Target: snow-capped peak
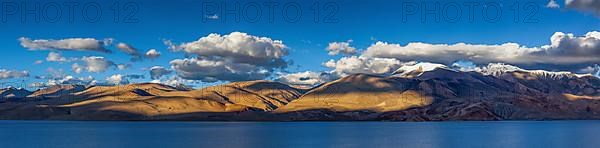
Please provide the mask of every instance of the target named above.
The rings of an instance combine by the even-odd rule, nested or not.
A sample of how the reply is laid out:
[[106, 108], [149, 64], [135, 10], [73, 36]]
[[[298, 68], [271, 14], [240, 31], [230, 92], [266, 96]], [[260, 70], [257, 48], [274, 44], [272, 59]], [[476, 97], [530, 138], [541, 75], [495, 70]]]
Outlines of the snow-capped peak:
[[506, 73], [511, 72], [515, 72], [517, 71], [530, 73], [541, 78], [558, 79], [568, 77], [566, 78], [578, 77], [587, 76], [585, 75], [578, 75], [571, 72], [562, 71], [558, 72], [554, 72], [542, 70], [526, 70], [515, 66], [502, 63], [491, 63], [484, 67], [476, 67], [475, 71], [485, 75], [499, 76]]
[[475, 71], [481, 73], [485, 75], [489, 75], [498, 76], [508, 72], [523, 71], [527, 71], [525, 70], [515, 66], [502, 63], [489, 63], [487, 66], [483, 67], [479, 67], [475, 68]]
[[11, 90], [24, 90], [24, 88], [20, 87], [8, 86], [4, 89]]

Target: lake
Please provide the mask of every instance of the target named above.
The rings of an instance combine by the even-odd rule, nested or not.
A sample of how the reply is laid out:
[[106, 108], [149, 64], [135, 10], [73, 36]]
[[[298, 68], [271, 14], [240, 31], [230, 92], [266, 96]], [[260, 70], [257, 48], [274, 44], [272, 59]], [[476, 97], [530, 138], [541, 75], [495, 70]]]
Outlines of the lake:
[[40, 147], [53, 148], [75, 147], [90, 148], [151, 148], [174, 147], [215, 148], [265, 148], [302, 147], [310, 148], [321, 147], [343, 148], [388, 147], [426, 148], [435, 147], [455, 147], [459, 148], [478, 147], [511, 147], [537, 147], [541, 148], [562, 147], [600, 147], [600, 121], [512, 121], [490, 122], [89, 122], [67, 121], [0, 121], [0, 147], [5, 148], [21, 147], [26, 148], [36, 148]]

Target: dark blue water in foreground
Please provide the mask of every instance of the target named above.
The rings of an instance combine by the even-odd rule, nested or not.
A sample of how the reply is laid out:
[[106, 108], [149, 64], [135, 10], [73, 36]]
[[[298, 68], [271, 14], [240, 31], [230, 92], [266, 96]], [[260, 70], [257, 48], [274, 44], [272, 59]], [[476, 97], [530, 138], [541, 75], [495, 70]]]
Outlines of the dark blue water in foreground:
[[448, 147], [464, 148], [469, 147], [507, 147], [511, 148], [520, 147], [535, 147], [544, 148], [555, 147], [568, 148], [585, 147], [595, 148], [600, 147], [600, 121], [521, 121], [499, 122], [433, 122], [421, 123], [367, 122], [310, 122], [256, 123], [234, 122], [74, 122], [52, 121], [0, 121], [0, 147], [4, 148], [23, 147], [27, 148], [50, 147], [58, 148], [71, 147], [94, 148], [148, 148], [157, 147], [230, 148], [268, 148], [301, 147], [311, 148], [322, 147], [336, 147], [340, 148], [351, 147], [361, 148], [372, 147], [405, 147], [409, 148]]

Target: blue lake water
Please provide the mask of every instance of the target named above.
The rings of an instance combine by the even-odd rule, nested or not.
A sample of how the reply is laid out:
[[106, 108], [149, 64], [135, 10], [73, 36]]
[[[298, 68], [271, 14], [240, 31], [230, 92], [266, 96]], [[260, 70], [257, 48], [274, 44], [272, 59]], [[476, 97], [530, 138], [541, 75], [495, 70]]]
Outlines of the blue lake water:
[[268, 148], [301, 147], [311, 148], [322, 147], [344, 148], [349, 147], [363, 148], [370, 147], [405, 147], [409, 148], [452, 147], [462, 148], [475, 147], [502, 147], [513, 148], [517, 147], [562, 148], [567, 147], [571, 148], [584, 147], [596, 148], [600, 146], [600, 121], [523, 121], [489, 122], [345, 122], [81, 122], [59, 121], [0, 121], [0, 147], [5, 148], [21, 147], [28, 148], [46, 147], [51, 148], [77, 147], [88, 148], [148, 148], [177, 147], [210, 148]]

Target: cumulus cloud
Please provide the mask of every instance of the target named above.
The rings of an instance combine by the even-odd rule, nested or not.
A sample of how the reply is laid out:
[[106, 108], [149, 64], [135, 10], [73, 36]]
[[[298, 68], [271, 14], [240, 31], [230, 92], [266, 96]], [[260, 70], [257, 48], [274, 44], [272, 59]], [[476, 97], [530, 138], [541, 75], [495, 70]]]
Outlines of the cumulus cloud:
[[546, 5], [547, 8], [560, 8], [560, 5], [555, 1], [557, 0], [550, 0]]
[[107, 84], [112, 85], [119, 85], [130, 84], [132, 80], [137, 79], [143, 79], [146, 77], [143, 75], [132, 74], [124, 75], [120, 74], [116, 74], [110, 76], [105, 79], [107, 83]]
[[146, 57], [150, 59], [154, 59], [160, 57], [161, 53], [159, 52], [155, 49], [152, 49], [148, 50], [145, 54]]
[[352, 74], [356, 74], [360, 73], [364, 74], [385, 75], [391, 75], [395, 71], [401, 67], [405, 65], [411, 64], [415, 64], [417, 62], [402, 62], [396, 59], [390, 58], [376, 58], [360, 56], [352, 56], [348, 57], [343, 57], [337, 61], [332, 59], [324, 63], [323, 62], [323, 66], [334, 69], [329, 71], [319, 72], [308, 71], [295, 73], [282, 74], [274, 80], [291, 85], [306, 87], [310, 87], [327, 82], [332, 81], [341, 77], [344, 77]]
[[167, 50], [168, 48], [169, 50], [174, 52], [182, 50], [180, 49], [182, 48], [178, 45], [177, 45], [170, 40], [164, 39], [163, 40], [163, 44], [167, 46]]
[[130, 60], [134, 61], [141, 60], [142, 56], [140, 52], [134, 47], [128, 44], [124, 43], [118, 43], [116, 47], [121, 51], [131, 56], [133, 58]]
[[341, 76], [347, 76], [345, 75], [360, 73], [381, 75], [390, 74], [404, 64], [402, 62], [396, 59], [390, 58], [375, 58], [360, 56], [353, 56], [349, 57], [343, 57], [337, 61], [333, 60], [330, 60], [322, 64], [329, 68], [334, 68], [333, 73], [337, 74]]
[[[576, 61], [573, 63], [578, 63], [579, 60], [584, 62], [589, 61], [596, 62], [600, 60], [600, 32], [594, 31], [587, 33], [583, 36], [578, 37], [573, 34], [569, 33], [556, 32], [551, 38], [551, 44], [549, 45], [542, 46], [543, 50], [534, 53], [534, 55], [546, 56], [561, 57], [570, 57], [572, 58], [568, 61], [563, 61], [568, 63], [571, 60]], [[551, 60], [556, 60], [555, 58]]]
[[124, 77], [124, 76], [120, 74], [118, 74], [110, 76], [105, 79], [106, 80], [108, 84], [116, 85], [129, 84], [129, 80], [125, 78]]
[[192, 58], [190, 59], [177, 59], [170, 62], [172, 67], [180, 77], [185, 79], [192, 80], [200, 80], [205, 82], [228, 81], [237, 81], [256, 80], [263, 79], [269, 76], [271, 74], [267, 69], [261, 68], [255, 65], [243, 63], [235, 63], [229, 60], [216, 60], [200, 58]]
[[51, 62], [70, 62], [75, 61], [78, 59], [76, 58], [69, 58], [63, 57], [60, 53], [54, 52], [50, 52], [47, 57], [46, 60], [46, 61]]
[[29, 72], [27, 71], [16, 71], [4, 69], [0, 69], [0, 79], [9, 79], [16, 78], [29, 77]]
[[598, 16], [600, 16], [600, 1], [596, 0], [565, 0], [565, 4], [567, 8], [574, 9], [584, 12], [589, 12], [593, 13]]
[[172, 73], [172, 71], [160, 66], [154, 66], [150, 68], [150, 75], [152, 79], [160, 79], [162, 76], [167, 75]]
[[73, 63], [71, 67], [72, 69], [75, 73], [80, 73], [86, 68], [82, 65], [77, 64], [79, 63], [74, 63], [74, 65]]
[[211, 34], [196, 41], [182, 44], [176, 48], [191, 55], [195, 55], [197, 57], [182, 59], [177, 59], [170, 62], [172, 69], [182, 78], [192, 80], [199, 80], [207, 82], [226, 81], [238, 81], [263, 79], [271, 75], [273, 71], [283, 69], [289, 65], [288, 61], [284, 61], [283, 57], [287, 55], [287, 48], [282, 41], [272, 39], [265, 37], [258, 37], [239, 32], [233, 32], [227, 35]]
[[131, 67], [133, 65], [129, 64], [118, 64], [117, 67], [117, 69], [122, 70], [124, 70]]
[[82, 57], [81, 59], [84, 63], [83, 65], [77, 64], [79, 63], [74, 63], [72, 66], [73, 71], [77, 73], [81, 73], [84, 69], [85, 70], [89, 72], [93, 72], [97, 73], [106, 71], [110, 68], [116, 66], [116, 64], [115, 63], [104, 58], [104, 57], [93, 56], [91, 57]]
[[58, 53], [54, 52], [50, 52], [47, 57], [46, 60], [46, 61], [55, 62], [66, 62], [67, 60], [67, 59]]
[[110, 53], [110, 50], [106, 49], [105, 46], [111, 44], [112, 39], [99, 40], [91, 38], [72, 38], [57, 40], [49, 40], [45, 39], [33, 40], [29, 38], [23, 37], [18, 39], [22, 47], [27, 48], [30, 50], [60, 50], [83, 51], [92, 51], [106, 53]]
[[224, 58], [236, 63], [246, 63], [267, 68], [279, 68], [286, 67], [288, 63], [282, 59], [282, 58], [288, 54], [286, 48], [282, 41], [272, 39], [265, 37], [259, 37], [240, 32], [233, 32], [227, 35], [211, 34], [196, 41], [182, 44], [180, 47], [184, 52], [200, 56], [211, 57], [217, 57]]
[[183, 79], [182, 78], [175, 75], [172, 76], [166, 79], [156, 79], [151, 81], [151, 83], [156, 83], [168, 85], [175, 87], [177, 87], [182, 88], [180, 87], [186, 88], [190, 88], [192, 87], [188, 85], [191, 84], [197, 84], [197, 81], [193, 80], [189, 80]]
[[336, 55], [340, 54], [353, 55], [357, 53], [357, 49], [349, 45], [353, 41], [351, 40], [350, 40], [346, 42], [335, 42], [329, 43], [328, 47], [325, 49], [327, 50], [329, 55]]
[[30, 87], [41, 88], [54, 86], [59, 85], [96, 85], [97, 81], [91, 76], [85, 77], [78, 77], [70, 76], [64, 75], [66, 76], [50, 78], [45, 82], [35, 82], [31, 84], [30, 83]]
[[393, 44], [382, 42], [378, 42], [370, 46], [362, 55], [369, 57], [388, 58], [393, 58], [404, 61], [424, 61], [448, 64], [461, 60], [467, 60], [472, 61], [477, 64], [484, 64], [496, 62], [515, 64], [553, 64], [558, 65], [600, 63], [600, 33], [594, 31], [588, 33], [584, 36], [577, 37], [572, 34], [567, 34], [560, 32], [555, 33], [551, 38], [551, 44], [538, 47], [527, 47], [514, 43], [508, 43], [497, 45], [473, 44], [460, 43], [454, 44], [439, 44], [417, 43], [410, 43], [404, 46], [397, 44]]
[[453, 44], [452, 45], [446, 44], [411, 43], [407, 44], [405, 47], [398, 44], [391, 44], [383, 42], [377, 42], [369, 47], [362, 55], [369, 57], [389, 58], [393, 58], [405, 61], [425, 61], [448, 64], [458, 60], [470, 60], [479, 63], [487, 63], [491, 61], [506, 61], [523, 62], [520, 60], [528, 60], [526, 59], [520, 59], [521, 55], [532, 52], [534, 49], [523, 47], [515, 43], [507, 43], [499, 45], [476, 45], [463, 43]]
[[95, 85], [96, 83], [96, 81], [92, 76], [84, 77], [65, 76], [61, 78], [55, 78], [49, 79], [47, 83], [45, 84], [46, 86], [63, 85]]

